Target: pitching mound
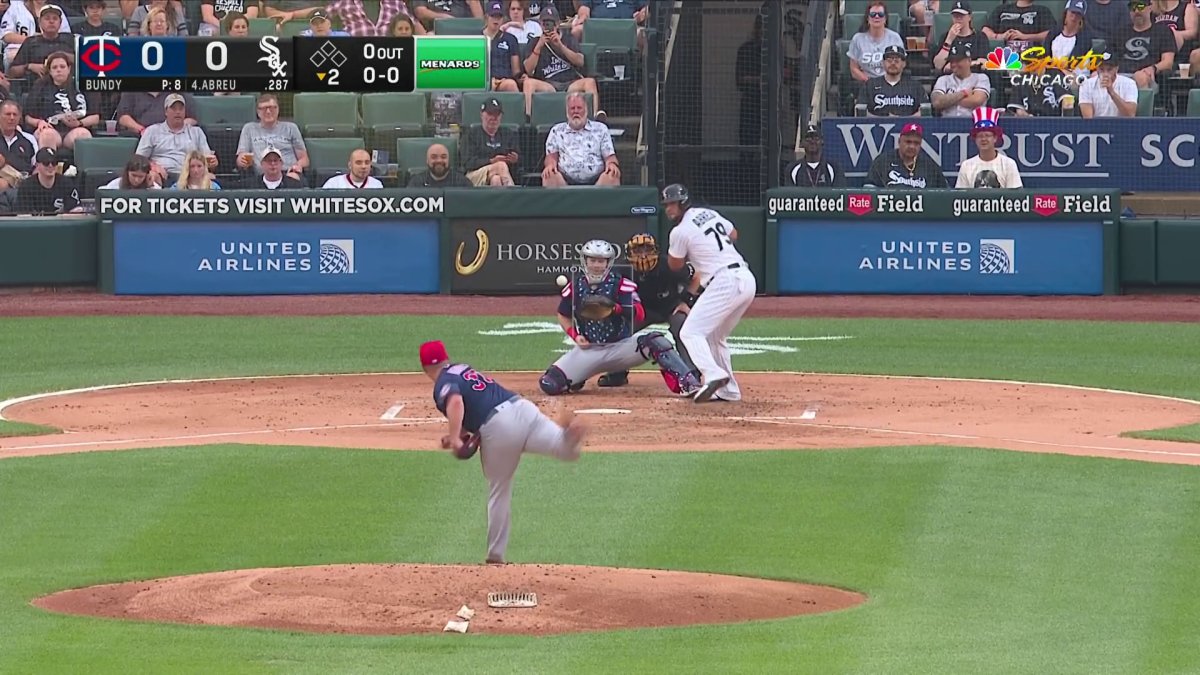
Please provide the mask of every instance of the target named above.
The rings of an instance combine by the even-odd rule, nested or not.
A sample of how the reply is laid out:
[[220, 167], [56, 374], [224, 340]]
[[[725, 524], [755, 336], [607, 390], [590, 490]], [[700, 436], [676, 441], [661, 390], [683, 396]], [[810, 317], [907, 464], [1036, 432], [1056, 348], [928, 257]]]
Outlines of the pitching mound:
[[[240, 570], [98, 586], [65, 591], [34, 600], [34, 605], [55, 612], [134, 620], [250, 627], [325, 633], [385, 634], [440, 633], [464, 604], [477, 612], [469, 623], [468, 633], [543, 635], [634, 628], [730, 623], [819, 613], [849, 608], [865, 602], [865, 595], [840, 589], [773, 580], [691, 572], [557, 565], [472, 566], [468, 565], [364, 564]], [[487, 594], [501, 592], [536, 593], [537, 607], [498, 609], [488, 607]]]

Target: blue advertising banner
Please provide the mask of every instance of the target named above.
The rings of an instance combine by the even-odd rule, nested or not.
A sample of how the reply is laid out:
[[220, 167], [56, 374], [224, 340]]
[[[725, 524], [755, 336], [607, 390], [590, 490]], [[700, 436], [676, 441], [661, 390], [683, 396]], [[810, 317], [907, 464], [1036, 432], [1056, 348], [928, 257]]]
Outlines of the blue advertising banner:
[[[1194, 118], [1100, 118], [1094, 119], [1043, 117], [1018, 118], [1006, 116], [1002, 118], [1004, 137], [1000, 148], [1017, 163], [1026, 188], [1117, 188], [1128, 191], [1200, 191], [1200, 171], [1196, 170], [1200, 143], [1200, 127]], [[894, 149], [899, 130], [908, 119], [830, 118], [823, 120], [824, 158], [844, 169], [849, 186], [861, 186], [874, 157], [886, 150]], [[941, 166], [953, 188], [961, 162], [978, 153], [969, 135], [970, 118], [922, 118], [924, 151]]]
[[1103, 290], [1103, 233], [1101, 224], [1082, 222], [1057, 224], [1047, 221], [992, 222], [963, 220], [919, 223], [903, 220], [856, 221], [792, 220], [779, 221], [779, 292], [784, 293], [1002, 294], [1101, 294]]
[[115, 222], [113, 228], [115, 294], [214, 294], [435, 293], [439, 290], [438, 221], [413, 220], [390, 222], [310, 221], [298, 222]]

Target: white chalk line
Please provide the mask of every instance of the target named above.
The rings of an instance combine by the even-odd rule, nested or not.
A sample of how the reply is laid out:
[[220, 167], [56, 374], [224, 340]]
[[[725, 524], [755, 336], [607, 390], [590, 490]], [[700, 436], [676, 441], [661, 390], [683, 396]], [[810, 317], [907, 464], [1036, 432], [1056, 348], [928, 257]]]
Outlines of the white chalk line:
[[397, 403], [386, 410], [380, 417], [381, 420], [394, 420], [400, 411], [404, 410], [405, 404], [403, 403]]
[[779, 425], [837, 429], [875, 433], [932, 437], [972, 441], [1016, 443], [1061, 448], [1142, 454], [1188, 457], [1200, 457], [1200, 453], [1163, 451], [1109, 446], [1058, 443], [1015, 438], [993, 437], [975, 435], [893, 429], [851, 425], [843, 425], [826, 423], [798, 422], [801, 417], [727, 417], [726, 419]]
[[296, 432], [303, 432], [363, 428], [402, 426], [413, 424], [424, 424], [441, 423], [441, 420], [432, 418], [396, 418], [391, 424], [371, 423], [350, 424], [239, 431], [221, 432], [198, 434], [86, 441], [66, 443], [39, 444], [20, 446], [0, 447], [0, 452], [21, 450], [54, 449], [167, 441], [196, 440]]

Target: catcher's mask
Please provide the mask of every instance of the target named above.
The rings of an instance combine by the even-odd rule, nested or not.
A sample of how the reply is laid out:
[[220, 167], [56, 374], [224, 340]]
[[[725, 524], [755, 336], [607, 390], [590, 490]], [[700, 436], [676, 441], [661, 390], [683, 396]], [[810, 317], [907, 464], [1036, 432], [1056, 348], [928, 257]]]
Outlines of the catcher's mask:
[[643, 273], [650, 272], [657, 266], [659, 259], [659, 250], [653, 235], [645, 233], [639, 233], [630, 238], [625, 247], [626, 255], [634, 269]]
[[[602, 282], [611, 269], [618, 255], [616, 248], [610, 242], [603, 240], [589, 240], [580, 249], [580, 255], [581, 267], [585, 276], [590, 284], [597, 284]], [[589, 261], [603, 261], [602, 265], [598, 262], [589, 263]]]

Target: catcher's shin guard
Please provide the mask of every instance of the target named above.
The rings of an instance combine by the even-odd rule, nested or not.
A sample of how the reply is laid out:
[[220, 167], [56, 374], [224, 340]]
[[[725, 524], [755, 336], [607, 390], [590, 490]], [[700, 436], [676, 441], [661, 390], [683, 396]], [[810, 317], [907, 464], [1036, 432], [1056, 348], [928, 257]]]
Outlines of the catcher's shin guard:
[[560, 395], [572, 390], [572, 384], [563, 371], [557, 366], [551, 365], [539, 379], [539, 385], [543, 392], [551, 396]]
[[670, 390], [674, 393], [687, 393], [698, 388], [699, 383], [689, 367], [678, 354], [673, 346], [661, 332], [654, 331], [639, 337], [637, 341], [639, 351], [644, 358], [654, 361], [660, 368], [665, 382]]

